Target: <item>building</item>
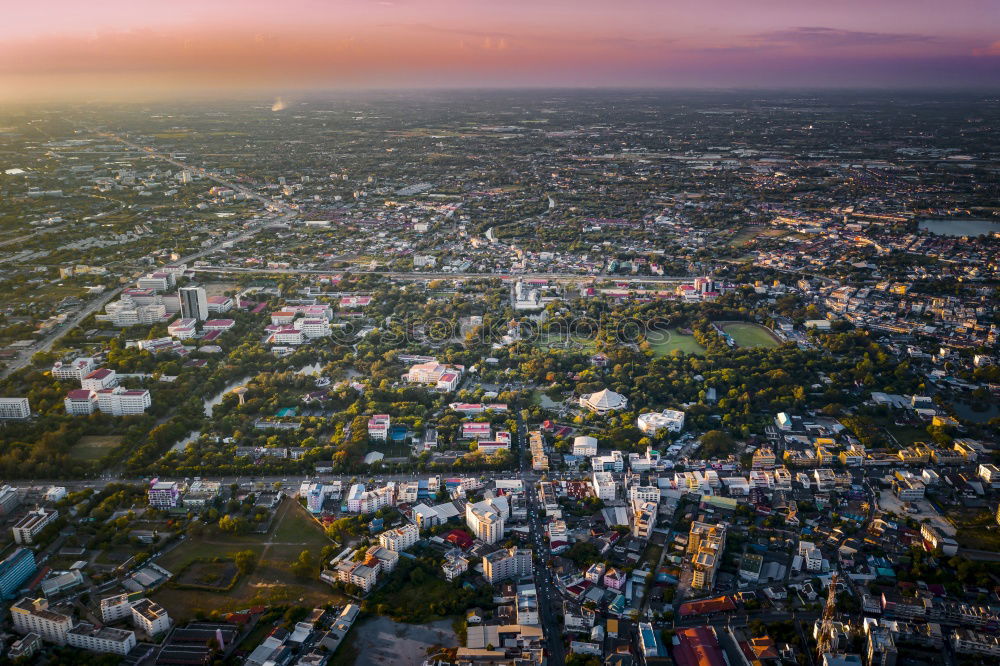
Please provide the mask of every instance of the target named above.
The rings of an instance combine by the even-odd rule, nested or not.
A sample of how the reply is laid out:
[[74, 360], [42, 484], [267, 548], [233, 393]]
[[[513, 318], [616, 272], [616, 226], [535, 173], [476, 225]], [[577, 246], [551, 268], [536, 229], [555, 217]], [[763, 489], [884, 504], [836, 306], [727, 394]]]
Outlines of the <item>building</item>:
[[80, 622], [67, 633], [67, 644], [74, 647], [95, 652], [117, 654], [123, 656], [127, 655], [136, 645], [135, 632], [109, 627], [96, 627], [90, 623]]
[[634, 537], [648, 540], [652, 535], [653, 530], [656, 524], [657, 514], [657, 504], [653, 502], [643, 502], [633, 511], [633, 522], [632, 533]]
[[171, 621], [166, 610], [158, 604], [145, 598], [134, 603], [131, 607], [133, 626], [142, 630], [147, 636], [152, 637], [169, 630]]
[[666, 409], [658, 413], [650, 413], [640, 414], [637, 418], [637, 424], [640, 430], [644, 433], [655, 437], [663, 432], [682, 432], [686, 415], [683, 411]]
[[389, 414], [376, 414], [371, 417], [368, 422], [368, 438], [385, 441], [388, 437], [391, 420]]
[[306, 494], [307, 508], [310, 513], [316, 514], [321, 513], [326, 499], [326, 495], [323, 484], [319, 482], [310, 483]]
[[573, 455], [579, 457], [591, 457], [596, 456], [598, 442], [596, 438], [588, 436], [578, 436], [574, 438], [573, 447]]
[[36, 571], [36, 563], [33, 551], [27, 548], [18, 548], [0, 563], [0, 599], [5, 600], [15, 598], [22, 586]]
[[126, 594], [121, 594], [103, 598], [100, 602], [101, 619], [103, 623], [108, 624], [122, 620], [131, 616], [131, 606], [130, 595]]
[[469, 561], [459, 549], [454, 549], [444, 554], [445, 560], [441, 567], [446, 580], [452, 581], [458, 578], [468, 570], [469, 565]]
[[20, 505], [20, 498], [16, 489], [8, 485], [0, 486], [0, 516], [8, 515], [13, 509]]
[[126, 416], [143, 414], [151, 405], [151, 395], [149, 389], [127, 389], [120, 387], [104, 389], [95, 391], [98, 409], [103, 412], [115, 416]]
[[93, 391], [88, 389], [75, 389], [68, 392], [64, 402], [64, 406], [67, 414], [78, 416], [84, 416], [92, 414], [98, 410], [97, 394]]
[[83, 357], [67, 362], [58, 361], [54, 364], [51, 371], [53, 378], [62, 381], [73, 381], [80, 382], [86, 376], [95, 369], [96, 365], [94, 358]]
[[22, 658], [27, 659], [31, 657], [43, 647], [42, 639], [38, 634], [31, 632], [13, 642], [8, 650], [7, 655], [10, 659], [17, 659]]
[[72, 623], [72, 617], [49, 610], [47, 600], [24, 597], [11, 606], [10, 611], [15, 631], [22, 634], [36, 633], [45, 641], [65, 646]]
[[29, 402], [27, 398], [0, 398], [0, 421], [5, 420], [24, 420], [30, 418], [31, 412]]
[[180, 494], [179, 485], [174, 482], [162, 482], [154, 479], [147, 491], [147, 497], [150, 506], [160, 509], [169, 509], [177, 506]]
[[898, 652], [893, 639], [893, 632], [887, 627], [877, 625], [867, 626], [866, 662], [867, 666], [896, 666]]
[[693, 571], [692, 580], [692, 588], [710, 590], [714, 587], [715, 576], [720, 565], [725, 547], [726, 529], [724, 525], [717, 525], [695, 521], [691, 525], [687, 549]]
[[503, 539], [505, 528], [505, 521], [509, 519], [510, 514], [508, 501], [506, 497], [487, 498], [479, 502], [466, 504], [466, 523], [477, 538], [488, 544], [495, 544]]
[[400, 552], [404, 551], [416, 544], [419, 539], [419, 531], [415, 524], [407, 524], [401, 527], [386, 531], [379, 535], [379, 544], [384, 548], [391, 551]]
[[515, 580], [533, 576], [533, 552], [529, 549], [520, 549], [516, 547], [508, 549], [502, 549], [488, 554], [483, 557], [484, 578], [492, 585], [504, 580], [511, 579]]
[[804, 566], [807, 571], [813, 572], [817, 572], [822, 570], [823, 557], [821, 551], [816, 547], [814, 543], [807, 541], [800, 541], [798, 547], [798, 553], [802, 560]]
[[26, 515], [17, 522], [12, 528], [12, 532], [15, 542], [20, 545], [31, 545], [39, 533], [58, 518], [59, 512], [54, 509], [37, 508]]
[[776, 457], [773, 449], [766, 447], [758, 448], [753, 454], [752, 461], [752, 470], [770, 470], [774, 468], [776, 463]]
[[611, 472], [595, 471], [592, 477], [592, 485], [596, 497], [603, 501], [609, 501], [615, 499], [617, 494], [617, 483], [614, 479]]
[[954, 630], [951, 636], [951, 644], [955, 652], [962, 654], [984, 655], [1000, 659], [1000, 638], [994, 633], [985, 633], [961, 628]]
[[622, 395], [606, 389], [595, 393], [581, 395], [579, 399], [580, 406], [593, 412], [601, 415], [626, 408], [628, 404], [628, 400]]
[[81, 388], [86, 390], [97, 391], [104, 389], [112, 388], [118, 385], [117, 375], [114, 370], [107, 368], [99, 368], [92, 371], [81, 380]]
[[183, 287], [177, 290], [181, 308], [181, 317], [188, 319], [193, 319], [197, 321], [204, 321], [208, 319], [209, 315], [209, 309], [207, 295], [205, 289], [201, 287]]

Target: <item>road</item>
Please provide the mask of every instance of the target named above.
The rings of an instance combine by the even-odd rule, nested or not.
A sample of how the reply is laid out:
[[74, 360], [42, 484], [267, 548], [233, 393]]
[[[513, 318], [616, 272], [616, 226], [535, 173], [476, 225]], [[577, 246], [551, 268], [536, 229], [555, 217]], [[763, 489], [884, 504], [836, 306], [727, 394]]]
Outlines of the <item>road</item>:
[[337, 272], [348, 272], [353, 275], [377, 275], [394, 278], [420, 280], [447, 279], [504, 278], [562, 280], [578, 281], [591, 279], [616, 280], [632, 283], [659, 283], [669, 284], [689, 281], [694, 278], [687, 276], [621, 276], [610, 274], [588, 274], [561, 272], [536, 272], [511, 274], [463, 272], [433, 272], [393, 271], [343, 269], [307, 269], [301, 268], [273, 269], [210, 265], [194, 267], [193, 271], [211, 273], [239, 273], [289, 275], [326, 275]]
[[565, 664], [564, 644], [562, 632], [558, 619], [562, 612], [561, 596], [553, 581], [548, 564], [551, 555], [542, 520], [536, 484], [537, 479], [527, 462], [526, 449], [527, 429], [518, 412], [516, 440], [517, 444], [516, 458], [519, 462], [520, 476], [525, 490], [530, 542], [538, 557], [534, 569], [539, 613], [539, 617], [546, 640], [549, 664]]
[[[102, 136], [115, 140], [134, 149], [144, 152], [151, 157], [200, 174], [212, 181], [231, 188], [264, 204], [268, 211], [281, 215], [257, 222], [237, 236], [228, 238], [177, 260], [178, 264], [189, 263], [215, 252], [228, 243], [238, 244], [250, 238], [271, 224], [287, 222], [298, 214], [297, 210], [282, 202], [275, 202], [254, 191], [216, 176], [202, 168], [183, 163], [160, 153], [155, 152], [152, 148], [140, 146], [109, 132], [96, 132]], [[72, 317], [31, 346], [21, 350], [16, 358], [9, 361], [0, 372], [0, 379], [5, 378], [29, 365], [34, 354], [50, 350], [56, 342], [76, 327], [89, 316], [102, 308], [122, 291], [125, 287], [119, 287], [100, 296], [86, 305]]]

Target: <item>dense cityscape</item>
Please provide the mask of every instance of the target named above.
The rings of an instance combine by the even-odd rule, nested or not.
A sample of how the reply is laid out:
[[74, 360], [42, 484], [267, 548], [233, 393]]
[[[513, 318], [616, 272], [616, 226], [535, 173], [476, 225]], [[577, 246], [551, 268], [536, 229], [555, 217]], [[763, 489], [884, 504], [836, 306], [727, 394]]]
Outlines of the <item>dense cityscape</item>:
[[996, 663], [1000, 656], [1000, 139], [996, 95], [869, 92], [538, 91], [386, 93], [211, 102], [6, 108], [0, 112], [0, 574], [2, 663], [154, 665], [528, 664], [728, 666], [886, 666]]

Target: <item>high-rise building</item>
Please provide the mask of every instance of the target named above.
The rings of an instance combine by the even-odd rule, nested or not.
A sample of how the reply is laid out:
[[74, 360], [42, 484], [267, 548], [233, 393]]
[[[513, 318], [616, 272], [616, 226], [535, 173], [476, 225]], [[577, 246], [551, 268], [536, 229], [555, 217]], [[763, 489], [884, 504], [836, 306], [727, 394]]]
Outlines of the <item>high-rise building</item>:
[[690, 556], [693, 571], [692, 582], [692, 587], [696, 589], [712, 589], [717, 571], [721, 563], [725, 546], [726, 529], [724, 525], [717, 525], [695, 521], [691, 524], [687, 551]]
[[492, 584], [508, 579], [517, 579], [533, 576], [532, 550], [513, 547], [509, 549], [503, 549], [490, 553], [483, 557], [483, 569], [486, 580]]
[[506, 497], [487, 498], [479, 502], [466, 504], [466, 523], [476, 537], [488, 544], [495, 544], [503, 539], [505, 527], [505, 521], [509, 519], [510, 513], [508, 501]]
[[49, 610], [47, 600], [24, 597], [10, 607], [10, 611], [15, 631], [22, 634], [34, 633], [39, 635], [43, 640], [65, 646], [68, 633], [72, 625], [72, 617]]
[[26, 548], [18, 548], [0, 563], [0, 599], [10, 599], [14, 597], [25, 581], [33, 575], [36, 570], [36, 564], [33, 551]]
[[22, 420], [30, 418], [31, 412], [28, 398], [0, 398], [0, 420]]
[[181, 317], [186, 318], [195, 319], [199, 321], [203, 321], [207, 320], [209, 315], [207, 295], [205, 289], [201, 287], [183, 287], [178, 290], [181, 308]]

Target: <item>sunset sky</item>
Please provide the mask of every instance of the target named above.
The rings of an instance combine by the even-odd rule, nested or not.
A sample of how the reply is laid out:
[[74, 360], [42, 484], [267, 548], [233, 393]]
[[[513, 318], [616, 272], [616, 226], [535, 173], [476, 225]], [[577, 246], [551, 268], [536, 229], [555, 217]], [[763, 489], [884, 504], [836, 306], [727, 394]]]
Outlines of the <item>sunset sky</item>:
[[0, 97], [10, 99], [73, 96], [92, 98], [164, 93], [408, 87], [581, 86], [770, 87], [997, 87], [1000, 83], [1000, 0], [442, 0], [40, 0], [5, 4], [0, 21]]

